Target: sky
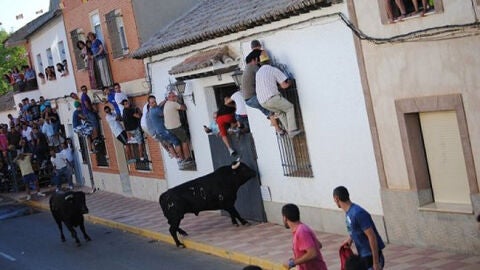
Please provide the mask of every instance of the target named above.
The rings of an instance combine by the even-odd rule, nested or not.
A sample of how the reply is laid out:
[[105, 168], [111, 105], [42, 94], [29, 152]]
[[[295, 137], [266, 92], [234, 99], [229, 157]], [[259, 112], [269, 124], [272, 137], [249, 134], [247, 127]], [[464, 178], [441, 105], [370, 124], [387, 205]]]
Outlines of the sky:
[[[50, 0], [0, 0], [0, 28], [2, 28], [6, 31], [10, 33], [16, 31], [29, 22], [48, 11], [49, 5]], [[16, 16], [22, 14], [23, 14], [23, 19], [16, 19]], [[43, 13], [37, 14], [35, 13], [43, 9]]]

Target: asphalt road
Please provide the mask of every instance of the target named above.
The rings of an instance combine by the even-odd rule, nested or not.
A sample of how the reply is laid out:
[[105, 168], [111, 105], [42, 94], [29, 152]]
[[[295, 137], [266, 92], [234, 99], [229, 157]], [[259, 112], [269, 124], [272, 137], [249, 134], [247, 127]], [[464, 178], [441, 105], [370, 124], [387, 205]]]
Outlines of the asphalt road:
[[[137, 269], [141, 270], [178, 269], [193, 269], [198, 270], [214, 269], [237, 270], [242, 269], [244, 265], [231, 262], [221, 258], [197, 252], [187, 249], [179, 249], [172, 245], [159, 242], [100, 225], [86, 223], [86, 229], [93, 241], [85, 242], [79, 229], [77, 228], [82, 245], [78, 248], [65, 227], [64, 231], [67, 241], [62, 244], [58, 229], [49, 212], [37, 212], [37, 213], [0, 220], [0, 270], [76, 270], [95, 269], [108, 270], [113, 269], [118, 270]], [[6, 204], [0, 205], [0, 214], [4, 209]]]

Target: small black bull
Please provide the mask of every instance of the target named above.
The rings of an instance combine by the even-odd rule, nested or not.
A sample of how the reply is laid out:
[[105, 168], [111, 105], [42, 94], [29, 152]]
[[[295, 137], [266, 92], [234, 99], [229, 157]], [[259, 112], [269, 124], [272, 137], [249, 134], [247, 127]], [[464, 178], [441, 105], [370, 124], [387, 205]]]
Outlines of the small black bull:
[[201, 211], [210, 210], [224, 210], [229, 213], [233, 224], [238, 226], [237, 219], [243, 225], [249, 223], [241, 217], [234, 206], [237, 196], [237, 192], [240, 186], [256, 175], [256, 172], [243, 163], [237, 162], [230, 166], [220, 167], [212, 173], [192, 180], [170, 189], [163, 193], [159, 198], [159, 202], [164, 214], [167, 219], [170, 226], [169, 231], [175, 242], [177, 247], [185, 247], [185, 245], [178, 240], [177, 232], [184, 236], [189, 235], [179, 227], [180, 223], [183, 218], [185, 213], [192, 213], [196, 215]]
[[88, 209], [86, 205], [85, 197], [85, 193], [80, 191], [75, 192], [71, 191], [66, 192], [57, 192], [52, 195], [49, 202], [51, 213], [57, 224], [61, 234], [61, 238], [62, 242], [65, 242], [65, 237], [63, 233], [62, 222], [63, 222], [71, 233], [72, 236], [75, 240], [77, 246], [80, 246], [80, 242], [75, 231], [74, 227], [80, 226], [80, 230], [81, 230], [86, 241], [91, 241], [91, 238], [87, 234], [85, 230], [83, 213], [84, 214], [88, 213]]

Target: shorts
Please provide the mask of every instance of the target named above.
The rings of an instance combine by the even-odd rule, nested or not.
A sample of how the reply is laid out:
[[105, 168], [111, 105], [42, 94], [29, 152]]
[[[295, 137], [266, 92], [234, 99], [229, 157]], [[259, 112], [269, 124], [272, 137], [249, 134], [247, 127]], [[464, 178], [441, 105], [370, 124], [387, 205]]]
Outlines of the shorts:
[[123, 130], [116, 138], [124, 145], [128, 144], [127, 143], [128, 138], [127, 134], [125, 130]]
[[23, 178], [23, 182], [26, 184], [36, 183], [34, 182], [37, 181], [37, 176], [33, 173], [29, 173], [31, 174], [24, 175]]
[[[218, 125], [219, 129], [219, 132], [222, 137], [225, 136], [227, 136], [227, 130], [228, 128], [231, 123], [235, 123], [236, 121], [233, 115], [234, 114], [227, 114], [223, 115], [217, 116], [216, 121]], [[227, 126], [228, 124], [228, 127]]]
[[173, 129], [168, 129], [168, 131], [174, 135], [179, 141], [183, 143], [188, 141], [188, 138], [184, 128], [181, 125], [180, 127]]
[[143, 143], [144, 139], [143, 141], [143, 134], [140, 128], [136, 128], [138, 129], [132, 130], [126, 132], [133, 137], [137, 143]]
[[155, 134], [153, 136], [154, 139], [163, 143], [171, 144], [175, 146], [179, 146], [180, 145], [180, 141], [171, 133], [166, 130], [163, 132], [155, 132]]

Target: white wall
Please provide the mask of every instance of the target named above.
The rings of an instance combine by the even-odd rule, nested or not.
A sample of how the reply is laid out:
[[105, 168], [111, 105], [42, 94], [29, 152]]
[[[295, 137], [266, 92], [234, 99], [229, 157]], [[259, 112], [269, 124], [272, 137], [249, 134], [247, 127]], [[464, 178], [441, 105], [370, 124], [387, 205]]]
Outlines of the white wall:
[[[33, 62], [33, 66], [36, 70], [38, 83], [40, 92], [46, 99], [61, 97], [68, 95], [72, 92], [77, 92], [76, 89], [74, 74], [68, 44], [67, 33], [66, 35], [62, 16], [61, 16], [54, 19], [31, 37], [30, 41], [31, 43], [31, 58]], [[50, 81], [46, 81], [43, 85], [38, 77], [39, 72], [45, 73], [43, 69], [42, 71], [37, 70], [38, 66], [36, 55], [40, 53], [41, 55], [44, 68], [48, 66], [48, 61], [46, 51], [46, 49], [51, 48], [54, 66], [57, 63], [62, 62], [58, 46], [58, 42], [63, 41], [67, 62], [69, 72], [69, 76], [60, 77], [60, 73], [56, 72], [56, 80]]]
[[[262, 26], [244, 40], [239, 35], [248, 36], [245, 32], [203, 44], [199, 44], [159, 56], [152, 65], [152, 79], [155, 93], [164, 93], [168, 80], [168, 70], [189, 56], [185, 51], [201, 49], [202, 45], [208, 49], [224, 42], [229, 45], [230, 49], [241, 51], [243, 59], [249, 51], [249, 42], [253, 39], [260, 39], [270, 54], [282, 63], [287, 64], [296, 79], [297, 83], [314, 178], [284, 177], [273, 127], [258, 110], [249, 109], [249, 117], [253, 136], [255, 141], [262, 184], [270, 187], [273, 203], [293, 202], [300, 205], [331, 209], [336, 209], [332, 196], [332, 189], [340, 184], [349, 187], [352, 198], [374, 214], [383, 214], [380, 198], [380, 189], [372, 143], [356, 59], [356, 55], [351, 32], [337, 17], [326, 19], [313, 19], [309, 23], [296, 25], [275, 31], [275, 23], [268, 26], [268, 31], [262, 32]], [[194, 149], [196, 153], [198, 172], [179, 172], [175, 164], [166, 157], [167, 177], [170, 186], [176, 185], [197, 176], [210, 172], [212, 168], [208, 139], [201, 128], [203, 124], [209, 123], [212, 109], [207, 108], [208, 97], [206, 94], [212, 85], [232, 82], [231, 77], [224, 74], [219, 82], [215, 76], [187, 81], [187, 91], [194, 90], [197, 106], [186, 103], [189, 108], [188, 115]], [[304, 18], [300, 17], [280, 22], [285, 25]], [[347, 8], [343, 5], [337, 5], [342, 10]], [[178, 58], [174, 53], [183, 54]]]

